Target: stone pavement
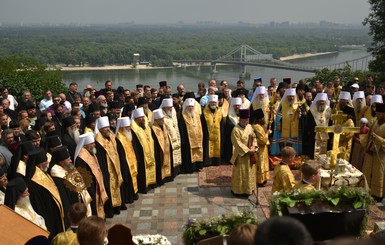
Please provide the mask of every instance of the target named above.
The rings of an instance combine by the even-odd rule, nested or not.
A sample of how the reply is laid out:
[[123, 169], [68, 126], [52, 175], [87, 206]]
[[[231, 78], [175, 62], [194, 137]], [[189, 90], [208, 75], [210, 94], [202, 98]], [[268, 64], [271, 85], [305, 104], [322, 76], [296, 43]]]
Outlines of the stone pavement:
[[[198, 218], [217, 216], [231, 212], [241, 211], [246, 208], [252, 208], [257, 217], [260, 222], [265, 220], [266, 215], [264, 210], [259, 207], [255, 208], [247, 199], [243, 199], [232, 196], [230, 187], [205, 187], [203, 188], [198, 186], [198, 172], [191, 174], [183, 174], [176, 177], [173, 182], [168, 183], [151, 191], [146, 194], [140, 194], [140, 198], [132, 204], [127, 205], [128, 209], [115, 216], [111, 219], [107, 219], [106, 224], [108, 228], [114, 224], [120, 223], [128, 225], [131, 229], [133, 235], [146, 234], [161, 234], [167, 237], [172, 244], [183, 244], [183, 225], [187, 222], [189, 218]], [[260, 203], [267, 205], [266, 200]]]

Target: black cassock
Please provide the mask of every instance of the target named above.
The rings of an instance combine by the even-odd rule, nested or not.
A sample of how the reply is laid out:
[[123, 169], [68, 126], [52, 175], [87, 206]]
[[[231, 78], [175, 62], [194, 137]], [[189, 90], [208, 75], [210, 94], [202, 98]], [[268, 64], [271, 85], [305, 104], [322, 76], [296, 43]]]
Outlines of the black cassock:
[[[305, 146], [307, 146], [303, 148], [303, 154], [307, 155], [310, 159], [314, 159], [315, 141], [316, 132], [315, 134], [315, 128], [317, 125], [312, 114], [310, 110], [307, 113], [306, 118], [306, 122], [304, 127], [303, 144]], [[331, 140], [333, 136], [330, 132], [329, 134], [329, 138], [327, 147], [327, 151], [331, 149]], [[331, 120], [329, 122], [329, 126], [333, 124]]]
[[[52, 196], [50, 192], [45, 188], [32, 180], [28, 180], [27, 183], [28, 189], [30, 194], [29, 198], [32, 206], [36, 212], [44, 218], [46, 227], [50, 233], [49, 238], [51, 240], [59, 233], [65, 231], [63, 230], [62, 221], [59, 209]], [[65, 228], [69, 227], [69, 224], [65, 224]], [[66, 216], [66, 213], [63, 214]]]
[[138, 195], [134, 192], [134, 186], [133, 188], [132, 178], [128, 164], [127, 160], [125, 156], [126, 156], [124, 148], [122, 144], [118, 138], [116, 138], [118, 154], [120, 159], [121, 170], [121, 174], [123, 179], [123, 183], [120, 188], [122, 200], [123, 203], [133, 203], [135, 199], [136, 200], [138, 199]]
[[222, 152], [222, 158], [223, 162], [230, 164], [231, 156], [232, 158], [233, 146], [231, 140], [231, 135], [232, 131], [235, 126], [233, 122], [230, 119], [228, 115], [226, 119], [226, 121], [225, 119], [223, 134], [221, 133], [223, 141], [222, 144], [223, 147]]
[[192, 163], [191, 155], [190, 150], [190, 145], [188, 133], [186, 123], [185, 123], [183, 115], [181, 115], [179, 122], [179, 126], [181, 142], [181, 146], [182, 164], [182, 169], [183, 173], [190, 173], [197, 172], [201, 169], [203, 168], [203, 162], [198, 162]]
[[138, 187], [138, 192], [141, 193], [145, 194], [147, 193], [146, 180], [146, 171], [144, 159], [144, 155], [142, 146], [139, 141], [139, 140], [136, 135], [136, 133], [132, 131], [132, 143], [135, 154], [137, 159], [138, 169], [137, 181]]
[[99, 164], [99, 166], [103, 175], [103, 179], [107, 195], [109, 198], [104, 205], [104, 209], [106, 217], [107, 218], [112, 218], [114, 215], [114, 209], [112, 205], [111, 191], [110, 184], [110, 175], [108, 169], [107, 158], [107, 154], [105, 150], [100, 144], [99, 142], [95, 141], [95, 145], [97, 150], [96, 158], [97, 157]]
[[67, 146], [67, 148], [71, 157], [71, 160], [74, 161], [74, 156], [77, 144], [66, 132], [62, 137], [62, 144], [66, 146]]
[[67, 215], [70, 209], [70, 206], [74, 203], [78, 202], [78, 195], [77, 193], [70, 190], [65, 186], [64, 179], [59, 177], [55, 177], [51, 176], [57, 187], [61, 198], [65, 217], [64, 218], [66, 226], [66, 228], [70, 225], [70, 221]]

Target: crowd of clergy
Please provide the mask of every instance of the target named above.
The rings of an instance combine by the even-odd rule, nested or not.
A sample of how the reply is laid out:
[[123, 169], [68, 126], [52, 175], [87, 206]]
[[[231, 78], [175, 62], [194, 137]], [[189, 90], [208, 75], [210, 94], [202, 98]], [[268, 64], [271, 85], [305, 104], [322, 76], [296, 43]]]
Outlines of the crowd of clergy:
[[310, 160], [303, 169], [304, 177], [301, 183], [295, 183], [291, 176], [286, 176], [284, 171], [291, 171], [287, 166], [298, 155], [305, 155], [310, 159], [316, 159], [318, 154], [331, 148], [332, 134], [325, 132], [315, 132], [315, 126], [328, 126], [333, 124], [332, 115], [340, 113], [346, 115], [340, 123], [341, 127], [361, 127], [358, 133], [347, 132], [340, 135], [339, 146], [343, 157], [364, 173], [368, 181], [371, 194], [380, 200], [384, 197], [385, 124], [384, 83], [376, 87], [373, 77], [369, 75], [364, 82], [355, 77], [352, 81], [341, 81], [339, 77], [327, 82], [316, 80], [311, 88], [303, 79], [294, 84], [289, 77], [278, 83], [274, 77], [266, 83], [259, 77], [254, 78], [251, 90], [246, 89], [243, 80], [229, 86], [228, 81], [199, 83], [197, 92], [186, 91], [183, 84], [179, 84], [174, 94], [166, 81], [159, 82], [159, 88], [138, 84], [132, 90], [120, 86], [115, 89], [110, 81], [105, 81], [105, 87], [99, 90], [89, 85], [81, 92], [76, 82], [70, 83], [68, 92], [53, 95], [49, 89], [44, 92], [44, 97], [40, 102], [28, 91], [24, 91], [18, 102], [6, 87], [1, 89], [0, 121], [1, 129], [0, 162], [0, 202], [50, 232], [50, 239], [70, 228], [70, 221], [67, 215], [73, 203], [81, 202], [85, 205], [87, 216], [95, 215], [103, 219], [112, 217], [139, 198], [139, 193], [145, 194], [150, 190], [173, 180], [177, 175], [196, 172], [205, 167], [226, 164], [233, 164], [232, 193], [237, 196], [249, 196], [256, 188], [265, 186], [270, 177], [269, 156], [280, 156], [283, 160], [275, 167], [283, 172], [276, 175], [273, 191], [285, 190], [295, 187], [308, 189], [318, 170]]

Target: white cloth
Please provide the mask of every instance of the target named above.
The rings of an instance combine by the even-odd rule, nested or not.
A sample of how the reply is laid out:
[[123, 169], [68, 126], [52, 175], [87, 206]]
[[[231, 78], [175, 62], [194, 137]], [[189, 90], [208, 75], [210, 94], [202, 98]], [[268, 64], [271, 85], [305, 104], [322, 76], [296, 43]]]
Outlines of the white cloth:
[[19, 214], [28, 220], [32, 222], [42, 228], [46, 230], [47, 230], [44, 218], [37, 213], [36, 212], [33, 208], [29, 200], [23, 203], [18, 202], [15, 206], [15, 212]]

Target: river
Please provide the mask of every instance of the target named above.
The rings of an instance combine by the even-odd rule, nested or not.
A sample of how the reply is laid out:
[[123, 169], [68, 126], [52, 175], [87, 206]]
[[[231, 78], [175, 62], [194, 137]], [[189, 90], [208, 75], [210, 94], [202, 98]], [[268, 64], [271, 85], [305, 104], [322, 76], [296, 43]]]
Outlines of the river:
[[[165, 80], [174, 88], [180, 83], [184, 83], [186, 90], [197, 90], [197, 84], [202, 81], [207, 82], [213, 76], [209, 67], [200, 67], [199, 71], [196, 67], [190, 67], [186, 68], [174, 68], [152, 69], [130, 70], [98, 70], [76, 71], [63, 71], [64, 75], [64, 81], [67, 85], [75, 80], [79, 86], [80, 91], [88, 84], [92, 84], [97, 89], [103, 88], [106, 80], [112, 81], [114, 87], [122, 86], [129, 89], [134, 89], [136, 84], [147, 84], [157, 89], [159, 81]], [[264, 85], [268, 85], [270, 77], [276, 77], [279, 82], [284, 78], [290, 77], [293, 82], [308, 78], [313, 77], [314, 73], [285, 70], [273, 68], [268, 68], [252, 66], [247, 66], [246, 71], [251, 74], [250, 79], [244, 79], [247, 88], [251, 88], [253, 79], [252, 78], [257, 76], [262, 77]], [[307, 66], [318, 66], [335, 64], [363, 57], [368, 54], [365, 49], [359, 49], [355, 50], [350, 50], [329, 55], [304, 58], [289, 61], [290, 63]], [[214, 75], [217, 81], [226, 80], [231, 84], [235, 84], [239, 80], [240, 70], [240, 66], [218, 65], [217, 71]]]

